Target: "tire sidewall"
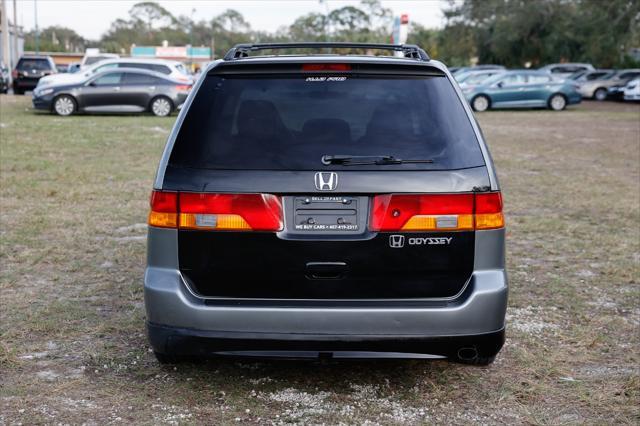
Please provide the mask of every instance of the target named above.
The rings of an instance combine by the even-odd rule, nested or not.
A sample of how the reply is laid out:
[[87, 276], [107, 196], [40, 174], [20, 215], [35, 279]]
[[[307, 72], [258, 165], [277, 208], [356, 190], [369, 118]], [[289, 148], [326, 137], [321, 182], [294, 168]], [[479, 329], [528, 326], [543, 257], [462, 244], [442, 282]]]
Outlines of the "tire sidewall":
[[[483, 112], [489, 110], [491, 105], [490, 100], [486, 95], [476, 95], [472, 100], [471, 105], [473, 110], [477, 112]], [[481, 98], [486, 100], [487, 105], [485, 109], [481, 109], [481, 110], [476, 108], [476, 101]]]
[[[69, 95], [63, 94], [55, 97], [52, 104], [52, 108], [53, 112], [60, 116], [64, 117], [66, 116], [70, 116], [77, 112], [77, 103], [75, 99], [71, 96]], [[69, 114], [65, 115], [58, 113], [58, 112], [55, 106], [58, 101], [63, 98], [67, 98], [70, 99], [73, 105], [73, 109], [72, 110]]]
[[[554, 111], [561, 111], [565, 109], [567, 105], [567, 100], [565, 96], [561, 94], [557, 93], [552, 95], [549, 99], [548, 104], [549, 108]], [[553, 106], [553, 102], [554, 98], [556, 98], [559, 97], [564, 101], [562, 108], [558, 109], [554, 108]]]
[[[594, 99], [598, 101], [604, 101], [606, 98], [607, 97], [607, 93], [606, 89], [602, 88], [598, 88], [594, 93]], [[603, 95], [602, 97], [598, 97], [598, 93], [603, 93]]]
[[[170, 116], [174, 109], [173, 102], [168, 97], [164, 96], [157, 96], [150, 101], [149, 108], [150, 112], [155, 116], [160, 117], [165, 117]], [[169, 112], [165, 115], [158, 115], [153, 111], [153, 107], [154, 103], [161, 99], [163, 99], [169, 103], [170, 107]]]

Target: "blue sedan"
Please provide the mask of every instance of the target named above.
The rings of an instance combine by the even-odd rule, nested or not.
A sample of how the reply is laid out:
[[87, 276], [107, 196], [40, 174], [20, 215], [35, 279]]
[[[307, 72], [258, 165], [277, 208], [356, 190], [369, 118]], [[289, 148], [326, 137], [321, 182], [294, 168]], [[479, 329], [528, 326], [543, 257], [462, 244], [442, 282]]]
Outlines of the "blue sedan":
[[484, 111], [489, 109], [506, 108], [547, 108], [557, 111], [563, 110], [567, 105], [580, 103], [582, 98], [577, 91], [577, 87], [574, 83], [553, 80], [549, 74], [536, 71], [519, 71], [515, 70], [496, 75], [482, 81], [480, 85], [463, 87], [462, 91], [475, 111]]

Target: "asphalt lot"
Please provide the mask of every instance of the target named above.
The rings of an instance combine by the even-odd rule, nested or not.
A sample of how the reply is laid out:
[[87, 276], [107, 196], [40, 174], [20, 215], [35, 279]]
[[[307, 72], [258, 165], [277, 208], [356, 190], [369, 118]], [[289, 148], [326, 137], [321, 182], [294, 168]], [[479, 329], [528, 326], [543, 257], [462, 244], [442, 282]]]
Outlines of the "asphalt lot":
[[147, 204], [155, 169], [174, 117], [166, 119], [144, 116], [77, 116], [66, 118], [32, 112], [29, 97], [0, 96], [0, 424], [63, 423], [75, 424], [136, 423], [162, 424], [309, 423], [406, 424], [431, 423], [638, 424], [640, 407], [640, 105], [585, 102], [564, 112], [538, 111], [483, 112], [478, 117], [493, 154], [503, 188], [508, 229], [508, 264], [511, 287], [506, 346], [488, 369], [436, 361], [336, 361], [326, 362], [219, 359], [205, 363], [163, 367], [157, 364], [145, 341], [142, 292]]

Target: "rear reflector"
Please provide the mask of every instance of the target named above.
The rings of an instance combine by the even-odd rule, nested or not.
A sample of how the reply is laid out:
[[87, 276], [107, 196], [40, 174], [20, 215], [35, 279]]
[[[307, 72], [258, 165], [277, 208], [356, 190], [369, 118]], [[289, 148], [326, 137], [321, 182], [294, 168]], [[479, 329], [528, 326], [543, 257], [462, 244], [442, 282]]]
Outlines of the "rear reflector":
[[478, 229], [492, 229], [504, 227], [504, 219], [502, 213], [502, 200], [499, 192], [477, 194], [437, 194], [415, 195], [383, 195], [374, 197], [370, 220], [370, 230], [375, 231], [458, 231]]
[[[151, 212], [149, 216], [149, 225], [154, 226], [179, 228], [184, 229], [253, 231], [279, 231], [283, 229], [283, 216], [281, 198], [270, 194], [223, 194], [201, 193], [168, 193], [154, 190], [151, 201]], [[176, 201], [173, 205], [168, 199], [167, 194], [172, 194]], [[167, 211], [172, 207], [172, 212]]]
[[302, 64], [302, 71], [351, 71], [351, 64], [344, 64], [328, 63], [326, 64]]

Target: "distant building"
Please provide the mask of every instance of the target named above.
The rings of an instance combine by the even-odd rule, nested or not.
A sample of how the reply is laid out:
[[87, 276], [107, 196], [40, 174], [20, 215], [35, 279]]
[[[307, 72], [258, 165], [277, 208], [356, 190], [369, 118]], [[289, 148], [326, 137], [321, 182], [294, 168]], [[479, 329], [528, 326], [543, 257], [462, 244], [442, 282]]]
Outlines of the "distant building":
[[[9, 56], [11, 60], [9, 62], [5, 55], [3, 43], [0, 42], [0, 57], [4, 63], [8, 66], [11, 64], [15, 65], [19, 59], [24, 53], [24, 37], [20, 27], [18, 27], [17, 36], [17, 47], [18, 53], [16, 58], [13, 58], [13, 51], [14, 41], [16, 38], [16, 33], [13, 27], [12, 27], [9, 32], [10, 39], [9, 42], [10, 49]], [[2, 40], [2, 31], [0, 28], [0, 40]]]

